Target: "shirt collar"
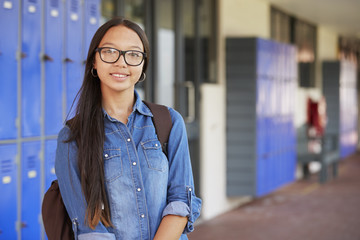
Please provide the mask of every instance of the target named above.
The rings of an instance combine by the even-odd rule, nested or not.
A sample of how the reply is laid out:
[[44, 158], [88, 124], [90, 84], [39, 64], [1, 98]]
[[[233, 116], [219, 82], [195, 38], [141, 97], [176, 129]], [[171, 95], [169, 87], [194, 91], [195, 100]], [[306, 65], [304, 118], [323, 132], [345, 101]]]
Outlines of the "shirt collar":
[[[153, 117], [153, 115], [150, 110], [143, 102], [140, 96], [136, 90], [134, 90], [135, 100], [135, 104], [134, 104], [132, 113], [134, 113], [136, 111], [143, 115]], [[104, 108], [102, 109], [104, 116], [104, 117], [108, 118], [111, 121], [117, 121], [117, 120], [113, 118], [108, 114]]]

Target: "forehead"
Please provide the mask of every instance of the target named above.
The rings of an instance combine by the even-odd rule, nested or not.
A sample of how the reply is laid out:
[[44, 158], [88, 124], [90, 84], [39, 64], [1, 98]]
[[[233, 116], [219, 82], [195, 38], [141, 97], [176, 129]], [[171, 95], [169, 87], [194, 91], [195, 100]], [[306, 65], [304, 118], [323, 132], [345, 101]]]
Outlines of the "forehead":
[[99, 47], [108, 46], [117, 48], [121, 50], [131, 49], [136, 48], [138, 48], [143, 51], [143, 45], [141, 40], [137, 33], [133, 30], [129, 28], [122, 25], [121, 25], [110, 28], [103, 37], [99, 45]]

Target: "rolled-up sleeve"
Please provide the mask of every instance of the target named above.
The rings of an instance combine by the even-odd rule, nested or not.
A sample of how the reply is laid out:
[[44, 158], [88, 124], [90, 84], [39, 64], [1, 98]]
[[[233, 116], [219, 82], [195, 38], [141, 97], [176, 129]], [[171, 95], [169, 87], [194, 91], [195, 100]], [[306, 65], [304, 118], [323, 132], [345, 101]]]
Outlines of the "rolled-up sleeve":
[[58, 137], [56, 154], [55, 165], [55, 170], [58, 181], [61, 194], [65, 206], [73, 224], [73, 228], [75, 239], [107, 239], [115, 240], [115, 236], [113, 233], [109, 233], [107, 228], [100, 222], [99, 222], [94, 231], [85, 224], [85, 214], [87, 205], [81, 189], [80, 176], [77, 164], [77, 146], [75, 142], [64, 142], [69, 138], [70, 130], [68, 127], [64, 127], [59, 133]]
[[188, 217], [188, 222], [184, 230], [184, 233], [188, 233], [194, 230], [193, 224], [200, 215], [201, 205], [201, 198], [196, 197], [195, 193], [193, 176], [189, 151], [187, 135], [184, 121], [180, 114], [174, 110], [169, 108], [173, 124], [168, 143], [169, 176], [167, 198], [167, 205], [163, 212], [163, 217], [167, 215], [176, 215], [186, 217]]

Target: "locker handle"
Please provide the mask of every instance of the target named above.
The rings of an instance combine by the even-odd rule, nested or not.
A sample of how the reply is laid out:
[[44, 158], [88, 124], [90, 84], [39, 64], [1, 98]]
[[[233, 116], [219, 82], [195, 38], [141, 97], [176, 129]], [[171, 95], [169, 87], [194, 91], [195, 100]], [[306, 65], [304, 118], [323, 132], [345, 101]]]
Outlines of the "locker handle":
[[183, 87], [187, 88], [188, 90], [188, 114], [189, 115], [185, 116], [185, 121], [186, 123], [190, 123], [194, 121], [195, 119], [196, 110], [195, 109], [195, 87], [193, 82], [189, 81], [186, 81], [182, 83]]
[[73, 60], [69, 58], [65, 58], [65, 60], [64, 61], [68, 63], [70, 63], [75, 62]]
[[21, 58], [23, 59], [27, 57], [27, 54], [23, 52], [21, 54]]
[[53, 62], [53, 58], [46, 54], [45, 55], [44, 53], [43, 58], [44, 61], [48, 61]]
[[21, 222], [21, 228], [25, 228], [28, 227], [27, 223], [23, 222]]

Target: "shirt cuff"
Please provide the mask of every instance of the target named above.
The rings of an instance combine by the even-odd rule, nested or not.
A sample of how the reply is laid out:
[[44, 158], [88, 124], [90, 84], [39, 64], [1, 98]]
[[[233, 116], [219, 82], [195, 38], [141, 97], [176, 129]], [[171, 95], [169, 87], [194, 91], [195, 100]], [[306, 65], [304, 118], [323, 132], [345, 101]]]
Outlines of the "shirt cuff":
[[79, 240], [100, 240], [98, 239], [107, 240], [116, 240], [115, 235], [111, 233], [105, 233], [94, 232], [90, 233], [80, 234], [78, 237]]
[[185, 203], [180, 201], [173, 201], [175, 202], [170, 202], [165, 208], [163, 212], [162, 217], [164, 217], [167, 215], [175, 215], [184, 217], [188, 217], [190, 214], [190, 210], [189, 206]]

